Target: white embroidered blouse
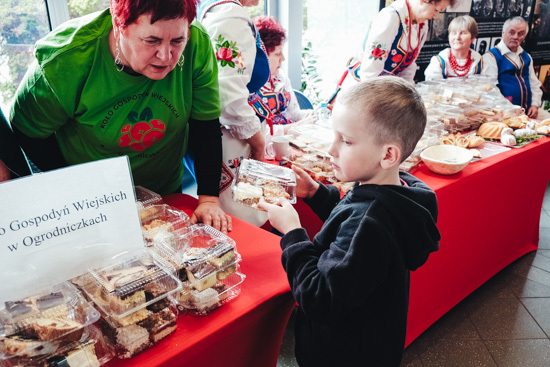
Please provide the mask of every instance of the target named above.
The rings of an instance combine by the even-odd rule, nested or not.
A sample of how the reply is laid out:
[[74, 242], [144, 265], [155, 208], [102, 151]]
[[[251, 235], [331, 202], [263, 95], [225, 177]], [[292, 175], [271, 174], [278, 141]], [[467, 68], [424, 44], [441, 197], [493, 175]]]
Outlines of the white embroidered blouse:
[[[361, 67], [359, 73], [361, 80], [368, 78], [385, 74], [384, 69], [386, 61], [394, 56], [391, 52], [392, 45], [398, 34], [400, 23], [403, 27], [403, 36], [400, 45], [404, 50], [413, 50], [419, 46], [419, 52], [426, 40], [428, 29], [427, 21], [421, 28], [419, 24], [412, 24], [409, 30], [409, 13], [406, 0], [398, 0], [381, 10], [375, 17], [370, 26], [367, 40], [361, 62]], [[413, 83], [414, 78], [417, 68], [416, 62], [414, 60], [408, 67], [395, 75], [403, 78]], [[411, 45], [408, 44], [409, 38]]]
[[212, 7], [205, 15], [201, 23], [203, 24], [211, 38], [218, 61], [218, 70], [220, 97], [222, 112], [220, 119], [221, 124], [230, 129], [232, 135], [238, 139], [247, 139], [260, 130], [261, 124], [253, 109], [248, 103], [249, 91], [246, 86], [250, 82], [256, 56], [256, 40], [252, 30], [253, 24], [251, 18], [243, 7], [233, 3], [227, 3]]

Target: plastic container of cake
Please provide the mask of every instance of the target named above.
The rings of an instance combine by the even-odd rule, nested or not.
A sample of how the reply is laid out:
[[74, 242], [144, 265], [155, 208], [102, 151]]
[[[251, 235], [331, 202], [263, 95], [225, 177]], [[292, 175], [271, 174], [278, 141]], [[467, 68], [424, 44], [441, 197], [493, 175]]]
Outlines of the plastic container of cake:
[[152, 205], [140, 213], [147, 212], [147, 215], [140, 215], [143, 235], [147, 242], [152, 242], [157, 241], [166, 236], [167, 234], [183, 228], [189, 226], [189, 217], [185, 212], [181, 210], [166, 204], [159, 205]]
[[82, 337], [77, 341], [62, 343], [53, 354], [46, 354], [30, 358], [14, 358], [0, 361], [0, 366], [5, 367], [33, 367], [37, 366], [58, 367], [74, 366], [85, 367], [97, 367], [105, 364], [114, 357], [114, 350], [106, 340], [100, 330], [92, 324], [84, 328]]
[[292, 204], [296, 203], [296, 177], [294, 171], [288, 168], [274, 165], [254, 160], [244, 159], [238, 169], [232, 183], [233, 199], [237, 202], [255, 209], [261, 210], [258, 206], [261, 200], [270, 203], [277, 204], [280, 198], [285, 198]]
[[99, 312], [85, 300], [81, 293], [72, 285], [66, 281], [27, 297], [11, 301], [6, 301], [0, 311], [0, 360], [36, 358], [45, 355], [54, 354], [61, 345], [80, 340], [83, 335], [85, 328], [98, 320], [100, 316]]
[[148, 207], [152, 205], [158, 205], [163, 203], [162, 197], [158, 194], [152, 191], [141, 186], [134, 186], [136, 197], [137, 202], [138, 210], [141, 210]]
[[179, 279], [188, 286], [201, 291], [214, 284], [217, 280], [221, 280], [235, 272], [241, 257], [237, 251], [235, 241], [226, 235], [210, 226], [203, 224], [197, 224], [190, 227], [185, 235], [176, 237], [172, 243], [161, 242], [150, 248], [157, 256], [161, 257], [175, 268]]
[[186, 299], [185, 294], [214, 294], [206, 289], [216, 287], [218, 294], [223, 289], [229, 288], [230, 282], [227, 278], [231, 278], [238, 270], [241, 257], [236, 248], [235, 242], [228, 236], [210, 226], [202, 224], [198, 224], [190, 227], [188, 233], [176, 238], [175, 242], [169, 244], [163, 243], [157, 243], [149, 251], [155, 251], [157, 256], [162, 257], [177, 270], [179, 279], [183, 282], [182, 291], [174, 295], [179, 310], [185, 310], [190, 307], [181, 304], [180, 299]]
[[178, 305], [178, 309], [187, 311], [193, 314], [203, 316], [213, 311], [238, 296], [241, 291], [241, 284], [247, 276], [237, 271], [218, 281], [212, 286], [201, 291], [196, 289], [191, 286], [184, 283], [184, 288], [179, 294], [177, 299]]
[[293, 126], [288, 130], [287, 136], [289, 139], [291, 147], [306, 153], [310, 152], [313, 150], [320, 150], [326, 152], [330, 146], [334, 137], [333, 130], [322, 126], [311, 124], [306, 124], [302, 125]]
[[80, 283], [83, 290], [94, 303], [102, 314], [109, 317], [122, 325], [135, 323], [135, 320], [145, 316], [150, 310], [165, 302], [164, 298], [180, 290], [182, 286], [180, 281], [167, 267], [159, 265], [159, 261], [154, 259], [152, 254], [144, 249], [132, 254], [125, 254], [111, 259], [111, 264], [97, 269], [89, 269], [84, 275]]
[[429, 118], [442, 122], [445, 130], [451, 133], [454, 133], [466, 130], [468, 129], [470, 125], [469, 122], [464, 114], [451, 108], [435, 108], [431, 110]]
[[119, 324], [119, 320], [115, 318], [107, 316], [102, 318], [100, 322], [100, 326], [103, 332], [116, 354], [117, 358], [130, 358], [154, 345], [175, 331], [177, 327], [177, 313], [170, 307], [166, 307], [156, 311], [147, 311], [146, 316], [124, 326]]
[[290, 157], [289, 161], [293, 164], [301, 168], [305, 171], [315, 180], [325, 183], [333, 183], [336, 179], [334, 173], [333, 167], [330, 161], [330, 157], [317, 153], [306, 153], [308, 154], [297, 155]]

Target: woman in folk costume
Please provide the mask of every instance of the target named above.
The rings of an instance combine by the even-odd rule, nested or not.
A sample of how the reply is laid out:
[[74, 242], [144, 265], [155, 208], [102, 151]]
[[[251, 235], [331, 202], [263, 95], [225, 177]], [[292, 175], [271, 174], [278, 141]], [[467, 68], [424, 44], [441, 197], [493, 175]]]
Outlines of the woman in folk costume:
[[198, 18], [207, 30], [215, 50], [218, 63], [218, 72], [222, 113], [220, 119], [222, 126], [223, 161], [220, 185], [220, 206], [228, 213], [259, 227], [267, 221], [267, 213], [249, 208], [234, 201], [232, 197], [231, 183], [242, 160], [249, 158], [263, 161], [265, 149], [265, 125], [261, 123], [254, 110], [248, 103], [249, 95], [259, 90], [268, 80], [270, 73], [268, 59], [259, 35], [250, 17], [244, 7], [258, 5], [259, 0], [204, 0], [199, 4]]
[[448, 27], [450, 48], [443, 49], [438, 55], [432, 57], [431, 61], [425, 71], [425, 80], [447, 79], [449, 77], [462, 77], [475, 74], [480, 74], [483, 66], [482, 57], [479, 53], [469, 47], [478, 35], [478, 27], [475, 19], [467, 15], [457, 17], [452, 20]]
[[314, 110], [302, 110], [298, 103], [289, 79], [285, 72], [281, 70], [282, 61], [286, 60], [282, 50], [286, 37], [286, 33], [284, 29], [274, 16], [259, 16], [253, 20], [264, 44], [268, 57], [270, 69], [270, 76], [268, 82], [257, 91], [249, 96], [249, 103], [262, 121], [267, 121], [267, 125], [266, 141], [268, 141], [272, 135], [285, 135], [288, 128], [296, 124], [315, 123], [315, 117]]
[[364, 50], [358, 75], [361, 80], [381, 75], [393, 75], [401, 77], [413, 83], [417, 67], [415, 61], [426, 39], [428, 31], [427, 20], [436, 18], [438, 14], [454, 3], [456, 0], [398, 0], [380, 11], [371, 24], [364, 45]]

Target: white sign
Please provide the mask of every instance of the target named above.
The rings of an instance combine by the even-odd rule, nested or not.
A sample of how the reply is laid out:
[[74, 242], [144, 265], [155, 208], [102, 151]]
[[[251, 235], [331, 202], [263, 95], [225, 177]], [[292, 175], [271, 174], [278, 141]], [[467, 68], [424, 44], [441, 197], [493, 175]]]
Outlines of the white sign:
[[122, 252], [143, 249], [143, 240], [131, 173], [127, 157], [118, 157], [72, 166], [10, 181], [0, 184], [0, 295], [4, 296], [9, 291], [13, 291], [18, 282], [22, 286], [31, 283], [62, 281], [84, 273], [86, 269]]

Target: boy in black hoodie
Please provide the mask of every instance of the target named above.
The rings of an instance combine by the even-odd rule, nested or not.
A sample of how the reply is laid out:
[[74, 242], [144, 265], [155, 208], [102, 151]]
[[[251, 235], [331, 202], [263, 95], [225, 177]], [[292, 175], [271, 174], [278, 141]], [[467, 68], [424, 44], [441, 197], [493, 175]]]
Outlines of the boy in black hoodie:
[[320, 367], [325, 366], [399, 366], [404, 349], [408, 307], [410, 272], [425, 263], [430, 253], [439, 249], [440, 234], [436, 226], [437, 204], [435, 193], [422, 182], [410, 174], [399, 171], [399, 164], [410, 155], [424, 131], [426, 123], [426, 112], [421, 98], [412, 86], [402, 79], [390, 76], [372, 78], [356, 85], [340, 95], [333, 109], [332, 120], [335, 138], [329, 150], [336, 177], [341, 181], [357, 183], [341, 200], [338, 188], [313, 181], [306, 172], [294, 166], [298, 179], [297, 192], [325, 223], [312, 242], [300, 223], [298, 214], [286, 200], [279, 205], [261, 204], [268, 212], [270, 223], [285, 235], [281, 238], [282, 260], [294, 296], [298, 304], [295, 327], [296, 357], [300, 366]]

